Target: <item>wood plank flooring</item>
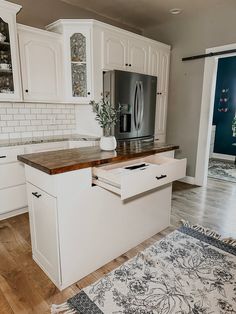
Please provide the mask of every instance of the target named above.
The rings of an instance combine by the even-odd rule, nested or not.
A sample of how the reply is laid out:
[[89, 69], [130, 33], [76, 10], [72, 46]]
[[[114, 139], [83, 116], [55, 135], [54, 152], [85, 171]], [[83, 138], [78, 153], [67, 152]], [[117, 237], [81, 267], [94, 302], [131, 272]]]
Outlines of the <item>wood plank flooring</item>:
[[[62, 303], [68, 298], [79, 292], [82, 288], [94, 282], [108, 272], [114, 269], [146, 247], [163, 237], [175, 229], [175, 227], [171, 227], [158, 234], [124, 254], [65, 290], [61, 292], [56, 288], [42, 271], [31, 258], [31, 250], [29, 230], [28, 215], [24, 214], [0, 222], [0, 314], [39, 314], [50, 313], [50, 307], [52, 303]], [[179, 219], [186, 219], [193, 223], [200, 223], [204, 225], [215, 229], [227, 236], [231, 235], [236, 237], [236, 184], [227, 183], [211, 180], [206, 188], [201, 188], [184, 184], [179, 182], [174, 184], [172, 219], [174, 225], [178, 224]]]
[[226, 237], [230, 237], [236, 238], [236, 184], [229, 182], [211, 179], [209, 179], [208, 184], [205, 188], [194, 186], [179, 182], [174, 183], [173, 191], [174, 189], [172, 204], [172, 214], [171, 221], [172, 225], [176, 225], [180, 219], [185, 219], [192, 223], [197, 223], [214, 230]]

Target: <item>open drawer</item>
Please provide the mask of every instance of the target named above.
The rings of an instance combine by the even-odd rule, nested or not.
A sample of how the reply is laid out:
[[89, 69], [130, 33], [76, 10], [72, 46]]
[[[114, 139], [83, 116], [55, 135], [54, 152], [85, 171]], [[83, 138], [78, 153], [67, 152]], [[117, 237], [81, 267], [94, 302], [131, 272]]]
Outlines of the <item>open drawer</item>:
[[146, 157], [119, 163], [96, 167], [93, 168], [93, 183], [101, 187], [120, 195], [122, 200], [129, 198], [142, 193], [159, 187], [179, 179], [185, 177], [186, 173], [186, 167], [187, 159], [176, 159], [156, 155]]

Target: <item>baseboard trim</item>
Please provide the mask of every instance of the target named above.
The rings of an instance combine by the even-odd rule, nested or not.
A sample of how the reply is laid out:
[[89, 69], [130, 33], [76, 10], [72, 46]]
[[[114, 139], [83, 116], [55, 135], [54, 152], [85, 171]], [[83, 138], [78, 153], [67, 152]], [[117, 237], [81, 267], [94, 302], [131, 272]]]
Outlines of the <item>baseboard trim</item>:
[[193, 185], [195, 185], [195, 177], [187, 176], [179, 180], [178, 181]]
[[235, 156], [231, 155], [222, 154], [218, 153], [212, 153], [210, 157], [211, 158], [226, 160], [233, 161], [235, 160]]
[[24, 213], [28, 212], [28, 208], [26, 207], [24, 208], [17, 209], [6, 213], [4, 213], [0, 214], [0, 221], [5, 219], [13, 217]]

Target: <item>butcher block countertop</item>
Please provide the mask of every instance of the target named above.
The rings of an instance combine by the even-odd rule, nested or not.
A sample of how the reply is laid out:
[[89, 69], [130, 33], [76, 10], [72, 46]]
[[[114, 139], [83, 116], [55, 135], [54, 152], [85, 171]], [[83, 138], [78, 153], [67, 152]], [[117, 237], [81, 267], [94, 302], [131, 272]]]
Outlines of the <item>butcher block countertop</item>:
[[106, 152], [108, 151], [101, 151], [99, 146], [88, 147], [69, 149], [46, 152], [37, 153], [22, 155], [18, 155], [18, 160], [28, 165], [44, 172], [50, 175], [58, 174], [66, 172], [100, 165], [113, 162], [118, 162], [159, 153], [178, 149], [179, 146], [167, 144], [163, 144], [156, 142], [143, 143], [143, 142], [133, 141], [135, 142], [127, 142], [119, 143], [116, 151]]

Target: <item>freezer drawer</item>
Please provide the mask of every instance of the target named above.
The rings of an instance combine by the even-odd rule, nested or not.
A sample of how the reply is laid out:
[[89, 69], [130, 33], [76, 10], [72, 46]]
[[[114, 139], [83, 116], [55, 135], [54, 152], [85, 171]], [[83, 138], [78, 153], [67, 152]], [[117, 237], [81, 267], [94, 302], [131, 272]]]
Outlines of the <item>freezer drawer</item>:
[[177, 159], [155, 155], [119, 163], [96, 167], [93, 168], [93, 183], [103, 188], [120, 195], [122, 200], [124, 200], [142, 193], [152, 190], [179, 179], [185, 177], [187, 159]]

